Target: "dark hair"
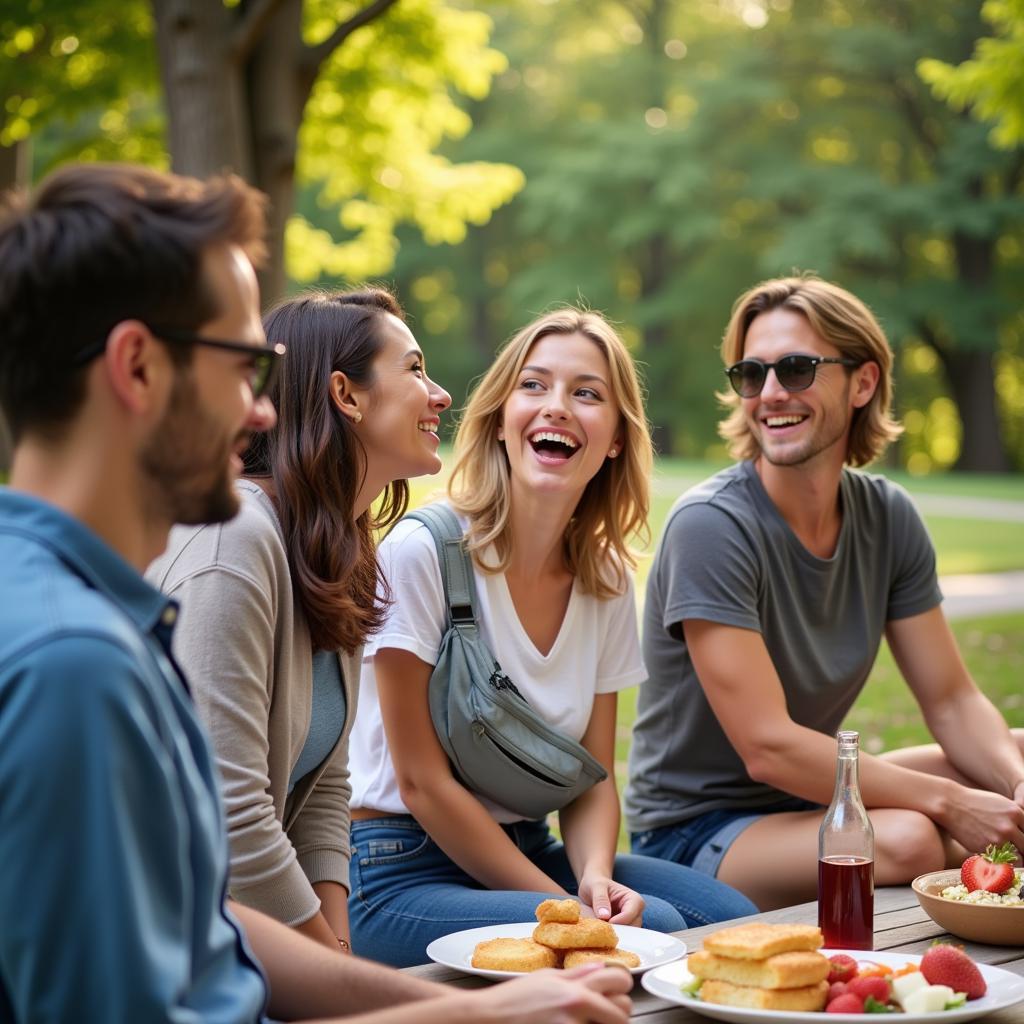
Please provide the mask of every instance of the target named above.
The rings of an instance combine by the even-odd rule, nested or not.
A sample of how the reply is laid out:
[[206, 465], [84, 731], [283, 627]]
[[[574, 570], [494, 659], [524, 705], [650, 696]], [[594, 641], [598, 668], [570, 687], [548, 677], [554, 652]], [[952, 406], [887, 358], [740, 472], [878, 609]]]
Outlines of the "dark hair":
[[[132, 319], [195, 329], [218, 314], [216, 299], [202, 278], [201, 259], [205, 249], [220, 242], [238, 244], [255, 263], [264, 257], [265, 198], [234, 175], [204, 181], [128, 164], [69, 165], [49, 175], [30, 196], [9, 196], [0, 217], [0, 397], [15, 442], [29, 429], [56, 435], [75, 415], [84, 401], [86, 366], [76, 365], [76, 354], [105, 338], [120, 321]], [[189, 360], [190, 348], [168, 347], [178, 363]]]
[[375, 514], [369, 510], [353, 521], [354, 504], [367, 470], [367, 455], [351, 424], [330, 397], [331, 372], [340, 371], [361, 388], [373, 385], [373, 363], [382, 347], [378, 326], [387, 313], [404, 320], [404, 313], [395, 298], [385, 289], [368, 288], [348, 293], [313, 293], [280, 302], [263, 318], [268, 341], [285, 343], [289, 350], [269, 395], [278, 412], [275, 429], [255, 436], [244, 457], [246, 475], [272, 477], [294, 588], [307, 617], [314, 649], [352, 651], [380, 628], [391, 594], [376, 561], [374, 532], [388, 527], [403, 515], [408, 503], [408, 483], [403, 480], [389, 484]]

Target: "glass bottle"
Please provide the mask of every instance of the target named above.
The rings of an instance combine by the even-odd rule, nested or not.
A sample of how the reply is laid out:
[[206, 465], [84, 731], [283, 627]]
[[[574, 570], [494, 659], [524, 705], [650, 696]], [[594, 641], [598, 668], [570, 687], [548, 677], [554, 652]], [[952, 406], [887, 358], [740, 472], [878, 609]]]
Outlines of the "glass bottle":
[[819, 831], [818, 852], [818, 922], [824, 936], [825, 946], [832, 949], [873, 950], [874, 842], [873, 829], [860, 796], [858, 774], [859, 734], [855, 731], [841, 731], [837, 734], [838, 750], [834, 794]]

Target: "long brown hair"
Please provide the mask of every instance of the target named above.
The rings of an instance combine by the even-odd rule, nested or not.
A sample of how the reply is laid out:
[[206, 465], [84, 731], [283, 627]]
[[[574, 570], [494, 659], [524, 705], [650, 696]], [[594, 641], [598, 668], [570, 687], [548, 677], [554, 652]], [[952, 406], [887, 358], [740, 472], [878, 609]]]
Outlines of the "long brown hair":
[[389, 483], [378, 506], [353, 520], [354, 505], [367, 471], [367, 455], [347, 417], [339, 411], [330, 394], [331, 373], [339, 370], [361, 389], [374, 383], [373, 364], [382, 346], [378, 326], [387, 313], [405, 320], [397, 300], [385, 289], [368, 288], [348, 293], [313, 293], [282, 301], [264, 316], [264, 328], [269, 341], [286, 343], [288, 351], [270, 395], [278, 413], [276, 428], [255, 437], [244, 458], [246, 476], [272, 477], [293, 585], [307, 618], [314, 649], [352, 651], [381, 628], [390, 593], [376, 561], [374, 534], [399, 520], [408, 505], [408, 483], [402, 480]]

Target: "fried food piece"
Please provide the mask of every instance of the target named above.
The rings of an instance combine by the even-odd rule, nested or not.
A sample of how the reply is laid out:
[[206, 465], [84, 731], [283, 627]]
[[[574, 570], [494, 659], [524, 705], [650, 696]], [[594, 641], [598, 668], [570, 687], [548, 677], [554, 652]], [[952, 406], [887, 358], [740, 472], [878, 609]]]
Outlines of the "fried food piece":
[[533, 933], [533, 941], [558, 950], [577, 949], [607, 949], [617, 947], [617, 935], [614, 929], [609, 923], [593, 918], [582, 918], [574, 924], [545, 921], [538, 924]]
[[554, 922], [572, 924], [580, 920], [580, 903], [573, 899], [556, 900], [551, 898], [540, 902], [535, 911], [535, 915], [538, 922]]
[[638, 968], [641, 964], [641, 958], [635, 953], [628, 950], [616, 948], [606, 949], [577, 949], [566, 952], [563, 962], [563, 968], [568, 969], [588, 963], [597, 962], [607, 964], [620, 964], [629, 969]]
[[554, 951], [527, 938], [502, 937], [483, 941], [476, 945], [471, 960], [471, 965], [476, 968], [491, 970], [517, 972], [530, 972], [547, 968], [556, 968], [560, 966], [560, 955]]
[[699, 978], [724, 980], [737, 985], [760, 987], [770, 989], [789, 989], [810, 986], [827, 978], [830, 970], [829, 960], [820, 953], [807, 951], [784, 952], [761, 960], [726, 958], [703, 949], [690, 955], [687, 962], [688, 970]]
[[752, 960], [761, 960], [785, 952], [818, 950], [823, 944], [823, 935], [818, 927], [806, 925], [777, 925], [754, 923], [720, 930], [706, 937], [703, 942], [704, 949], [724, 957]]
[[724, 980], [710, 979], [704, 981], [699, 990], [700, 999], [708, 1003], [753, 1009], [798, 1012], [816, 1012], [824, 1009], [829, 987], [825, 980], [810, 986], [784, 989], [774, 989], [736, 985]]

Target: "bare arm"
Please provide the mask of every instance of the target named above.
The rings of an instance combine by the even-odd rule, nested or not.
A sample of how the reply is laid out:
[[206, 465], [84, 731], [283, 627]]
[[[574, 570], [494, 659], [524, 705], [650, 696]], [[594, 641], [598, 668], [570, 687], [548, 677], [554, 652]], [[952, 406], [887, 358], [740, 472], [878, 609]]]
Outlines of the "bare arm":
[[978, 790], [952, 783], [938, 821], [952, 833], [975, 829], [985, 837], [967, 848], [981, 848], [985, 843], [1009, 840], [1020, 848], [1024, 832], [1024, 759], [1001, 714], [971, 679], [940, 607], [920, 615], [888, 623], [887, 636], [893, 655], [920, 706], [929, 729], [952, 765], [965, 777], [978, 785]]
[[[347, 892], [339, 883], [331, 882], [314, 883], [313, 888], [321, 902], [320, 910], [308, 920], [294, 926], [296, 931], [335, 952], [347, 951], [350, 940], [347, 907]], [[343, 939], [346, 944], [344, 948], [338, 940]]]
[[591, 907], [597, 917], [621, 924], [639, 924], [644, 904], [641, 896], [611, 879], [618, 837], [620, 810], [614, 775], [614, 745], [617, 710], [617, 693], [597, 694], [582, 745], [606, 768], [609, 777], [592, 787], [561, 811], [560, 820], [563, 839], [574, 875], [579, 880], [580, 899]]
[[269, 1016], [282, 1020], [337, 1016], [341, 1012], [359, 1013], [416, 1000], [436, 998], [446, 991], [441, 986], [357, 957], [342, 957], [336, 951], [329, 951], [296, 931], [257, 911], [237, 903], [231, 903], [232, 911], [242, 924], [250, 944], [268, 979], [270, 990]]
[[[742, 759], [751, 777], [788, 793], [826, 805], [831, 797], [836, 750], [835, 739], [793, 722], [788, 713], [782, 686], [760, 634], [697, 619], [683, 622], [687, 644], [705, 694], [726, 735]], [[911, 770], [862, 752], [860, 766], [860, 785], [865, 804], [870, 808], [895, 807], [919, 811], [946, 827], [957, 840], [972, 849], [1004, 834], [1006, 813], [1014, 805], [1004, 797], [967, 790], [951, 780]], [[952, 803], [963, 809], [955, 797], [959, 789], [977, 798], [975, 818], [984, 817], [992, 831], [985, 842], [974, 824], [967, 827], [948, 812]]]
[[432, 667], [409, 652], [385, 647], [374, 654], [374, 667], [384, 727], [403, 802], [432, 839], [457, 865], [489, 889], [548, 892], [565, 897], [565, 891], [523, 855], [474, 795], [453, 776], [447, 758], [437, 738], [429, 712], [427, 689]]
[[599, 967], [596, 971], [586, 968], [566, 972], [546, 971], [489, 988], [475, 991], [455, 991], [448, 988], [444, 996], [352, 1018], [346, 1017], [347, 1024], [627, 1024], [632, 1003], [627, 993], [633, 981], [625, 970]]

